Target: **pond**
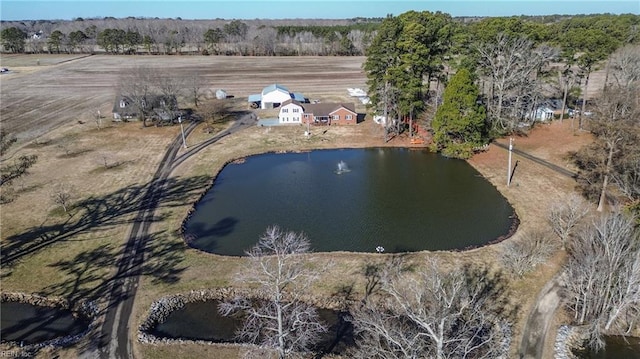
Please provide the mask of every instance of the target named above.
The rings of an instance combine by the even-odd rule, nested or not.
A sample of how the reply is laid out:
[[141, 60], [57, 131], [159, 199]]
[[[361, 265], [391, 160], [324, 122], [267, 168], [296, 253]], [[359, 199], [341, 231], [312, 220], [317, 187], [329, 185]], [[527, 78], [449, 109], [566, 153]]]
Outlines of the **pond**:
[[14, 342], [21, 343], [26, 345], [39, 343], [65, 336], [70, 336], [80, 334], [88, 328], [89, 321], [74, 317], [71, 311], [57, 308], [45, 307], [37, 306], [25, 303], [11, 302], [1, 302], [0, 307], [1, 316], [0, 319], [0, 329], [2, 342]]
[[315, 252], [337, 251], [372, 252], [379, 246], [392, 253], [426, 250], [456, 250], [484, 245], [508, 234], [515, 222], [514, 210], [498, 190], [465, 161], [445, 158], [427, 151], [396, 148], [361, 149], [320, 150], [303, 153], [265, 154], [248, 157], [244, 163], [226, 165], [216, 178], [211, 188], [195, 206], [195, 210], [184, 224], [185, 238], [192, 247], [205, 251], [225, 255], [241, 255], [256, 243], [259, 237], [269, 225], [279, 225], [282, 229], [306, 233]]
[[585, 350], [575, 350], [574, 353], [579, 359], [616, 359], [620, 358], [629, 359], [640, 359], [640, 337], [629, 337], [625, 338], [620, 336], [607, 336], [605, 338], [606, 348], [597, 352]]
[[[150, 330], [150, 334], [160, 338], [203, 340], [221, 343], [234, 342], [236, 332], [243, 324], [242, 318], [230, 316], [224, 317], [218, 313], [219, 300], [189, 302], [183, 307], [170, 313], [166, 320]], [[346, 347], [353, 345], [353, 333], [351, 324], [344, 320], [345, 313], [326, 309], [318, 309], [319, 318], [328, 326], [328, 331], [323, 337], [316, 350], [317, 352], [332, 353], [343, 352]]]

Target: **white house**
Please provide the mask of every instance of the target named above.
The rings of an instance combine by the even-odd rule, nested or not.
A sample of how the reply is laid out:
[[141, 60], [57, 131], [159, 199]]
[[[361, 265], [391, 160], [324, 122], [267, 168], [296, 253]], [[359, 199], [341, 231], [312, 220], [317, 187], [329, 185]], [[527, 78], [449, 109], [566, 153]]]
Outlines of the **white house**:
[[304, 113], [304, 109], [300, 102], [292, 99], [289, 99], [284, 102], [281, 105], [278, 118], [280, 124], [301, 124], [302, 114]]
[[253, 94], [248, 97], [248, 102], [255, 104], [255, 108], [259, 107], [262, 109], [268, 109], [277, 107], [286, 101], [293, 99], [300, 102], [305, 102], [305, 97], [299, 93], [292, 93], [284, 86], [277, 84], [273, 84], [264, 88], [260, 94]]
[[527, 118], [532, 119], [538, 121], [548, 121], [553, 119], [554, 115], [554, 110], [547, 106], [539, 106], [536, 110], [528, 114]]

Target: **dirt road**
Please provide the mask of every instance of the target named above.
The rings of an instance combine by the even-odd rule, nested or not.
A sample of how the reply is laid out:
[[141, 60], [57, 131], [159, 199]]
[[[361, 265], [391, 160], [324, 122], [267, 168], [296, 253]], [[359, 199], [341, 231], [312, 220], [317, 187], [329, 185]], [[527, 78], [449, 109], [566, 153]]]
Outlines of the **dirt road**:
[[524, 330], [519, 352], [519, 358], [524, 359], [542, 359], [544, 354], [544, 345], [551, 323], [558, 308], [561, 302], [560, 292], [561, 286], [558, 276], [545, 285], [539, 295], [536, 304], [530, 313]]
[[[100, 358], [133, 358], [129, 324], [142, 267], [144, 263], [146, 242], [149, 238], [149, 229], [153, 221], [154, 214], [166, 187], [168, 179], [174, 169], [181, 163], [205, 147], [218, 141], [226, 136], [239, 131], [250, 126], [254, 126], [256, 122], [256, 116], [252, 113], [246, 113], [227, 129], [201, 144], [178, 156], [178, 152], [182, 146], [182, 136], [178, 135], [169, 146], [142, 200], [143, 204], [137, 215], [120, 259], [116, 276], [111, 288], [105, 320], [100, 333], [99, 344]], [[197, 123], [190, 123], [185, 130], [186, 137], [196, 128]]]

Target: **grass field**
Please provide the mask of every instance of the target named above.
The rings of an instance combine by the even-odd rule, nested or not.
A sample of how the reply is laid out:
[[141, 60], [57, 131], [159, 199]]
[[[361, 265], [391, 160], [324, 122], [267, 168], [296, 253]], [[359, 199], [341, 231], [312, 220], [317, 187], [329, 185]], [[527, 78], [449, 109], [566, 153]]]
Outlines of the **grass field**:
[[[10, 155], [36, 154], [40, 157], [30, 174], [13, 185], [18, 196], [13, 202], [2, 205], [0, 216], [3, 258], [12, 253], [11, 262], [2, 262], [2, 290], [35, 293], [73, 298], [103, 298], [144, 189], [157, 167], [167, 145], [179, 133], [179, 127], [141, 127], [140, 123], [113, 123], [106, 121], [100, 130], [91, 118], [97, 109], [109, 115], [120, 71], [125, 68], [147, 66], [186, 75], [197, 73], [204, 78], [209, 89], [223, 88], [238, 98], [259, 92], [263, 86], [277, 81], [292, 90], [324, 101], [347, 100], [346, 87], [364, 87], [365, 79], [361, 69], [363, 58], [318, 57], [280, 58], [173, 56], [94, 56], [79, 58], [59, 56], [3, 56], [0, 63], [14, 72], [1, 77], [2, 127], [19, 136], [19, 142]], [[231, 285], [233, 274], [243, 267], [243, 259], [218, 256], [189, 249], [178, 234], [178, 228], [193, 204], [227, 162], [236, 158], [269, 151], [378, 146], [408, 146], [407, 138], [383, 144], [381, 128], [368, 119], [354, 127], [330, 127], [326, 132], [312, 131], [311, 139], [304, 139], [302, 127], [251, 128], [227, 137], [192, 157], [172, 173], [170, 191], [162, 200], [152, 227], [147, 259], [130, 326], [133, 337], [151, 302], [164, 295]], [[515, 236], [545, 225], [546, 211], [551, 201], [574, 191], [574, 181], [542, 166], [514, 156], [520, 162], [511, 187], [506, 186], [506, 150], [493, 146], [468, 161], [497, 187], [515, 208], [522, 223]], [[567, 122], [540, 126], [527, 137], [515, 138], [517, 148], [561, 166], [571, 168], [564, 155], [590, 141], [589, 134], [572, 131]], [[313, 290], [318, 298], [331, 296], [345, 286], [353, 286], [355, 296], [361, 294], [364, 283], [363, 265], [380, 257], [372, 254], [318, 253], [311, 257], [311, 265], [333, 264]], [[514, 351], [519, 341], [518, 334], [539, 289], [555, 274], [564, 258], [560, 253], [533, 273], [510, 283], [512, 302], [520, 306], [519, 319], [515, 324]], [[449, 263], [480, 262], [498, 270], [503, 243], [461, 253], [424, 252], [408, 255], [407, 259], [419, 265], [429, 256], [437, 256]], [[215, 356], [230, 350], [214, 346], [186, 345], [147, 346], [135, 344], [138, 357], [159, 358]], [[61, 183], [71, 189], [74, 204], [68, 216], [50, 198]], [[187, 140], [193, 146], [213, 136], [198, 129]], [[62, 357], [75, 358], [84, 345], [59, 352]]]

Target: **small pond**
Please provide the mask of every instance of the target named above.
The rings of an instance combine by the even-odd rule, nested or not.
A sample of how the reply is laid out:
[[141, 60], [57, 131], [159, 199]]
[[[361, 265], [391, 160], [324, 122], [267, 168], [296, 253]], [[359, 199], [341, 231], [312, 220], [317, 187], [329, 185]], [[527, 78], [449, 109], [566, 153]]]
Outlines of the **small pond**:
[[2, 302], [0, 305], [0, 329], [2, 342], [18, 342], [26, 345], [39, 343], [61, 337], [80, 334], [88, 328], [89, 321], [74, 317], [71, 311], [57, 308], [43, 307], [24, 303], [12, 302]]
[[585, 350], [575, 350], [574, 353], [579, 359], [640, 359], [640, 337], [630, 337], [626, 338], [619, 336], [609, 336], [605, 338], [606, 348], [597, 352]]
[[195, 206], [195, 210], [185, 223], [185, 237], [191, 246], [209, 252], [227, 255], [241, 255], [256, 243], [259, 237], [269, 225], [278, 225], [283, 229], [306, 233], [311, 242], [313, 250], [319, 252], [338, 251], [373, 252], [379, 246], [392, 253], [426, 250], [452, 250], [484, 245], [508, 234], [514, 223], [514, 210], [500, 193], [472, 167], [464, 161], [446, 158], [426, 151], [395, 148], [320, 150], [303, 153], [265, 154], [248, 157], [244, 163], [226, 165], [216, 178], [212, 187]]
[[[173, 311], [163, 323], [159, 324], [149, 332], [159, 338], [203, 340], [222, 343], [235, 341], [235, 333], [243, 324], [242, 318], [230, 316], [224, 317], [218, 313], [219, 300], [188, 302], [183, 308]], [[318, 314], [325, 323], [329, 329], [318, 346], [317, 352], [334, 353], [341, 352], [348, 346], [353, 345], [353, 336], [351, 324], [345, 321], [343, 313], [326, 309], [319, 309]]]

